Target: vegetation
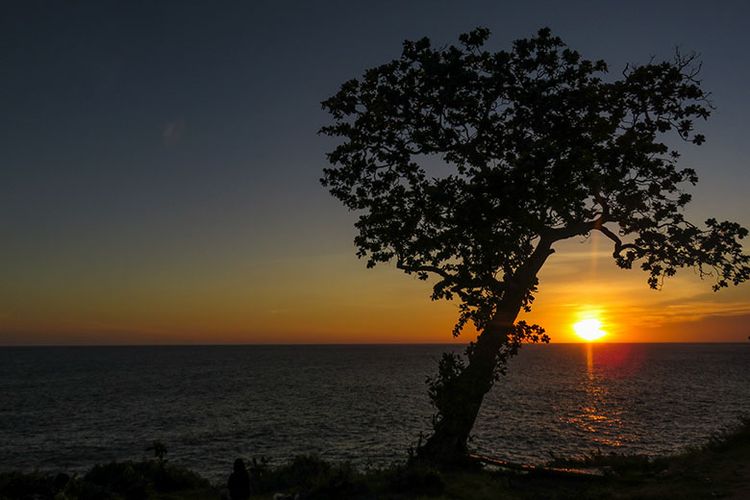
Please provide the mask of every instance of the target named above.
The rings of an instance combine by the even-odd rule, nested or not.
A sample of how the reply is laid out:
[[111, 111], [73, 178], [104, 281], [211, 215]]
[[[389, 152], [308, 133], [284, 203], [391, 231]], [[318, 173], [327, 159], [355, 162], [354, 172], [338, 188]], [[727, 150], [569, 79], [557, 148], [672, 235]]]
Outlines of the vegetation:
[[[332, 465], [314, 456], [300, 456], [280, 467], [272, 468], [264, 461], [254, 461], [249, 471], [252, 479], [252, 498], [267, 499], [279, 498], [330, 499], [404, 499], [412, 498], [437, 499], [646, 499], [681, 498], [685, 500], [723, 497], [750, 498], [750, 418], [737, 429], [718, 435], [707, 444], [676, 456], [658, 458], [599, 454], [568, 460], [557, 459], [547, 467], [522, 472], [504, 469], [473, 466], [449, 469], [438, 469], [419, 461], [380, 470], [358, 471], [346, 464]], [[221, 499], [223, 485], [212, 485], [193, 472], [158, 461], [149, 460], [141, 462], [125, 462], [96, 466], [83, 476], [8, 473], [0, 475], [0, 500], [36, 498], [62, 500], [110, 499]], [[601, 475], [588, 475], [564, 470], [597, 470]]]
[[465, 357], [445, 353], [428, 390], [436, 409], [433, 433], [419, 451], [421, 457], [442, 463], [459, 461], [467, 455], [467, 441], [483, 399], [523, 341], [547, 341], [543, 328], [516, 321], [519, 311], [530, 310], [537, 288], [539, 271], [553, 253], [556, 242], [597, 232], [612, 241], [614, 262], [625, 270], [639, 264], [651, 288], [659, 288], [664, 280], [686, 266], [714, 280], [714, 291], [750, 278], [749, 259], [739, 241], [749, 233], [737, 223], [707, 219], [703, 228], [684, 219], [683, 210], [692, 197], [684, 188], [697, 182], [696, 171], [678, 166], [679, 152], [668, 145], [670, 134], [699, 146], [705, 138], [694, 131], [694, 122], [708, 118], [711, 108], [698, 76], [700, 67], [694, 56], [677, 55], [673, 60], [625, 67], [620, 78], [607, 77], [607, 63], [585, 59], [544, 28], [534, 38], [517, 40], [509, 51], [490, 52], [485, 47], [490, 31], [480, 28], [459, 37], [460, 45], [435, 49], [428, 38], [405, 42], [401, 58], [366, 71], [362, 77], [345, 82], [338, 93], [322, 103], [334, 121], [320, 132], [342, 140], [328, 156], [331, 166], [325, 169], [322, 184], [349, 209], [357, 213], [355, 245], [369, 267], [388, 262], [420, 279], [434, 278], [432, 300], [459, 298], [460, 315], [453, 332], [456, 336], [470, 320], [481, 333], [465, 352]]
[[39, 473], [24, 474], [12, 473], [0, 475], [0, 499], [25, 499], [29, 498], [57, 500], [117, 500], [154, 499], [194, 499], [219, 498], [219, 493], [208, 481], [192, 471], [156, 460], [148, 460], [139, 462], [115, 462], [103, 465], [96, 465], [82, 477], [59, 474], [52, 476]]

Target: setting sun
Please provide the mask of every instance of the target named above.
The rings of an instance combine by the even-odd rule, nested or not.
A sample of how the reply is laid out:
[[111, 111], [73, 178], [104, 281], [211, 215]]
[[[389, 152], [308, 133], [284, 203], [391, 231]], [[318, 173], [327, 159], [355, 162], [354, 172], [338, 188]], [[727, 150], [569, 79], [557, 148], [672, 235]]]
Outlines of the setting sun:
[[573, 328], [577, 335], [583, 339], [590, 342], [597, 340], [606, 335], [606, 332], [601, 329], [602, 323], [596, 319], [591, 318], [589, 319], [585, 319], [574, 324]]

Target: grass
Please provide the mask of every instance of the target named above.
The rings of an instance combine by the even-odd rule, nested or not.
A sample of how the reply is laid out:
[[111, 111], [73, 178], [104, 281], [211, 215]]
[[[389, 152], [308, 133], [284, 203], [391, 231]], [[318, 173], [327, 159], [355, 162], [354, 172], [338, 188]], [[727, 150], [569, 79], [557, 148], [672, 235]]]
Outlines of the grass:
[[[685, 500], [712, 498], [750, 498], [750, 419], [746, 419], [737, 429], [717, 435], [704, 445], [675, 456], [653, 458], [637, 455], [594, 454], [574, 459], [555, 459], [549, 467], [580, 469], [596, 468], [605, 472], [602, 476], [567, 474], [551, 468], [544, 468], [522, 473], [477, 467], [458, 470], [440, 470], [423, 464], [397, 465], [384, 469], [359, 471], [346, 464], [330, 464], [314, 456], [300, 456], [279, 467], [270, 467], [267, 463], [254, 461], [250, 468], [254, 498], [271, 500], [277, 492], [307, 499], [457, 499], [478, 500], [519, 499], [648, 499], [679, 498]], [[8, 473], [0, 474], [0, 500], [33, 498], [57, 500], [220, 499], [222, 486], [212, 484], [193, 472], [158, 459], [139, 462], [121, 462], [95, 466], [82, 477], [59, 475]]]

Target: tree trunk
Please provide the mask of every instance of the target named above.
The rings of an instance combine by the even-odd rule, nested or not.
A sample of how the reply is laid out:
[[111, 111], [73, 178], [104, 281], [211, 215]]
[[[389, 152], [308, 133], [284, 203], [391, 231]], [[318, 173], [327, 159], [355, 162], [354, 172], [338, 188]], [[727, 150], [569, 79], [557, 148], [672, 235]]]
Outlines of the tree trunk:
[[496, 358], [520, 310], [520, 305], [503, 304], [504, 308], [498, 310], [496, 317], [501, 315], [511, 319], [502, 321], [506, 326], [487, 327], [478, 338], [475, 346], [468, 358], [468, 363], [461, 373], [445, 388], [447, 403], [440, 410], [434, 422], [434, 432], [419, 451], [420, 456], [435, 462], [445, 464], [453, 464], [464, 461], [468, 453], [467, 442], [485, 395], [491, 388], [494, 382]]
[[442, 389], [441, 405], [437, 405], [438, 412], [433, 421], [434, 432], [418, 451], [418, 457], [436, 463], [446, 465], [457, 465], [466, 461], [468, 454], [467, 443], [485, 395], [491, 388], [495, 380], [497, 357], [502, 347], [507, 341], [517, 317], [523, 305], [526, 292], [536, 283], [536, 275], [546, 259], [553, 251], [549, 243], [540, 243], [525, 266], [520, 267], [514, 276], [514, 286], [505, 295], [497, 307], [493, 318], [479, 336], [473, 348], [468, 353], [468, 362], [458, 375], [448, 381]]

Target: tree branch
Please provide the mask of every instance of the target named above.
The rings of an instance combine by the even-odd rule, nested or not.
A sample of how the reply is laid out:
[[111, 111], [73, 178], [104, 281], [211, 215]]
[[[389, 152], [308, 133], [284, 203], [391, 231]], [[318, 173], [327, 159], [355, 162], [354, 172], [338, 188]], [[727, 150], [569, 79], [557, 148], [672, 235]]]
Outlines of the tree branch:
[[625, 244], [624, 245], [622, 241], [615, 233], [605, 226], [602, 225], [596, 228], [596, 229], [606, 236], [615, 243], [615, 247], [613, 253], [613, 257], [618, 258], [623, 250], [630, 249], [635, 249], [639, 248], [635, 245], [630, 243]]
[[601, 228], [608, 221], [606, 211], [595, 219], [591, 221], [587, 221], [573, 224], [560, 228], [546, 228], [539, 233], [542, 239], [550, 242], [550, 243], [580, 235], [584, 235], [588, 233], [592, 230]]
[[447, 280], [455, 280], [455, 276], [453, 276], [443, 269], [439, 267], [435, 266], [425, 265], [406, 265], [400, 257], [396, 262], [396, 267], [408, 273], [419, 272], [431, 272], [436, 274]]

